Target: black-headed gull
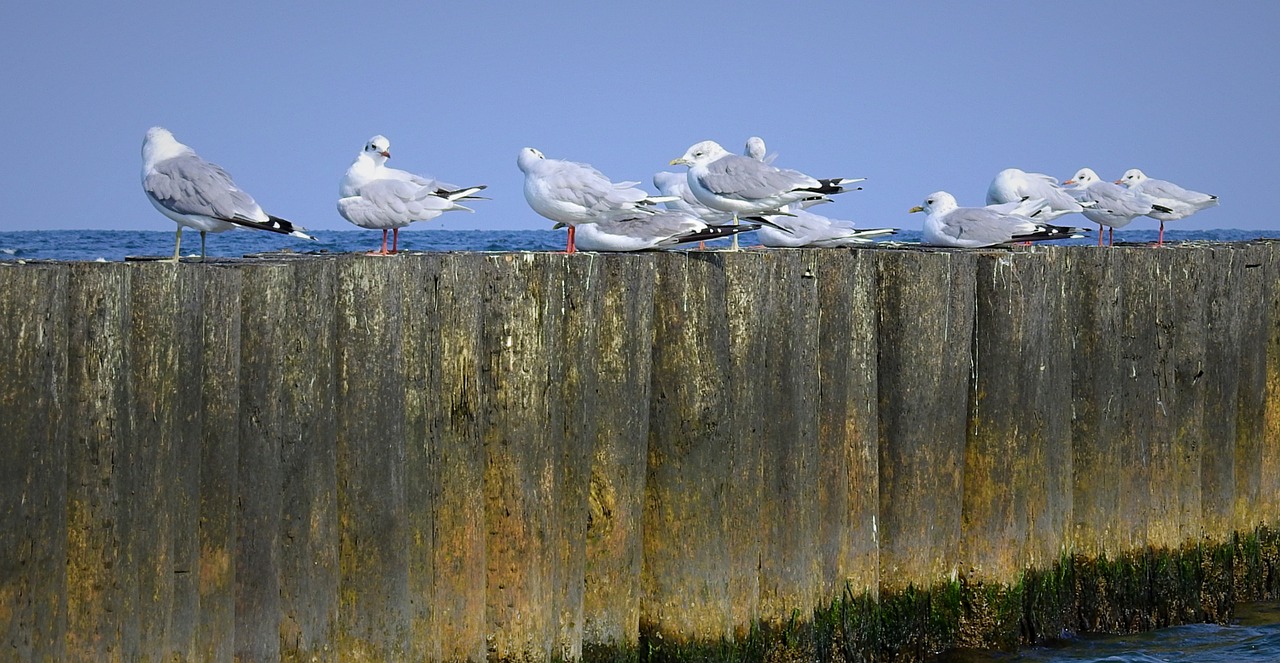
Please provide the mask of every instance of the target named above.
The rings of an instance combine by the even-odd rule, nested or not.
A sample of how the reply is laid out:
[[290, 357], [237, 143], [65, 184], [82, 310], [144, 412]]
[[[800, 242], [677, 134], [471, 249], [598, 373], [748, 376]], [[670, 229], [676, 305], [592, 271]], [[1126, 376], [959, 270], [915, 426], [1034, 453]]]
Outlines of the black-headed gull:
[[[448, 211], [473, 211], [456, 201], [476, 198], [474, 194], [486, 188], [485, 185], [460, 187], [406, 171], [389, 167], [385, 164], [390, 157], [390, 141], [382, 135], [376, 135], [367, 142], [342, 178], [339, 188], [338, 211], [345, 219], [362, 228], [382, 230], [382, 245], [379, 251], [370, 252], [370, 255], [392, 255], [398, 253], [398, 231], [413, 222], [431, 220]], [[387, 247], [387, 231], [392, 230], [392, 247]]]
[[656, 212], [655, 205], [673, 198], [653, 196], [639, 187], [637, 182], [613, 182], [599, 171], [588, 164], [547, 158], [537, 149], [526, 147], [518, 154], [517, 165], [524, 174], [524, 195], [531, 208], [539, 214], [568, 227], [567, 254], [576, 252], [575, 236], [576, 226], [633, 217], [637, 212], [643, 214]]
[[1164, 223], [1184, 218], [1204, 209], [1218, 205], [1218, 196], [1190, 190], [1168, 181], [1150, 178], [1138, 168], [1127, 170], [1117, 184], [1122, 184], [1130, 190], [1150, 196], [1156, 205], [1161, 208], [1146, 214], [1160, 222], [1159, 236], [1157, 245], [1161, 246], [1163, 242]]
[[1088, 203], [1087, 207], [1082, 213], [1085, 217], [1099, 225], [1099, 234], [1098, 245], [1102, 246], [1102, 226], [1108, 226], [1108, 244], [1112, 246], [1114, 229], [1126, 226], [1136, 217], [1150, 214], [1154, 211], [1161, 211], [1168, 209], [1157, 205], [1150, 197], [1126, 189], [1111, 182], [1103, 180], [1091, 169], [1086, 167], [1081, 169], [1063, 184], [1069, 186], [1068, 191], [1083, 203]]

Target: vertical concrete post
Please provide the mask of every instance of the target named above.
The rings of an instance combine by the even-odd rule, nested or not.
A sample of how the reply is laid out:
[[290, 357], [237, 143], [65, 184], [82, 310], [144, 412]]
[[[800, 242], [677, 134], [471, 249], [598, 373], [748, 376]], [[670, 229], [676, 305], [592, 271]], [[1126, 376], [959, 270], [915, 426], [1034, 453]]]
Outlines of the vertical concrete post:
[[1026, 568], [1050, 568], [1067, 551], [1071, 509], [1070, 404], [1070, 332], [1063, 323], [1065, 284], [1061, 277], [1060, 254], [1048, 252], [982, 253], [977, 260], [972, 399], [965, 458], [962, 559], [982, 581], [1012, 583]]
[[124, 554], [128, 515], [125, 499], [131, 487], [124, 479], [123, 441], [130, 438], [127, 410], [127, 330], [129, 323], [129, 267], [122, 264], [107, 265], [85, 264], [68, 267], [68, 371], [66, 404], [68, 447], [67, 542], [67, 658], [87, 660], [126, 659], [139, 656], [136, 638], [125, 641], [125, 622], [135, 619], [136, 576], [130, 571], [130, 559]]
[[930, 251], [893, 251], [877, 255], [878, 309], [878, 381], [880, 500], [880, 591], [903, 589], [910, 585], [927, 588], [939, 579], [957, 574], [961, 537], [962, 495], [974, 318], [974, 282], [976, 254], [964, 252]]
[[829, 599], [841, 596], [847, 585], [855, 597], [866, 591], [875, 597], [879, 585], [877, 519], [879, 505], [877, 399], [877, 288], [875, 254], [870, 251], [825, 251], [819, 254], [813, 274], [817, 282], [819, 319], [817, 368], [818, 372], [818, 511], [815, 515], [819, 529], [818, 549], [822, 571], [821, 597]]
[[723, 514], [731, 507], [735, 446], [731, 407], [731, 382], [724, 368], [730, 364], [731, 329], [721, 326], [726, 318], [724, 272], [719, 254], [686, 254], [661, 255], [654, 293], [654, 329], [650, 416], [644, 522], [644, 571], [640, 621], [641, 635], [675, 641], [716, 641], [735, 637], [734, 605], [753, 605], [758, 594], [753, 587], [750, 595], [731, 594], [730, 551], [733, 539]]
[[68, 268], [43, 266], [28, 268], [0, 268], [0, 353], [5, 367], [0, 372], [0, 496], [0, 647], [12, 660], [35, 661], [64, 659], [68, 653], [67, 634], [68, 472], [68, 422], [63, 413], [67, 386], [68, 311], [67, 306]]
[[339, 640], [352, 657], [375, 660], [407, 658], [410, 645], [410, 620], [408, 588], [409, 538], [406, 504], [404, 409], [404, 360], [400, 287], [402, 261], [363, 257], [338, 261], [336, 286], [337, 488], [339, 531]]
[[199, 618], [194, 659], [230, 663], [234, 658], [235, 626], [235, 563], [237, 528], [236, 508], [239, 447], [241, 316], [240, 300], [243, 271], [235, 268], [211, 268], [202, 280], [199, 328], [199, 372], [185, 377], [197, 380], [194, 385], [201, 395], [201, 432], [199, 436], [199, 514], [198, 533], [199, 561], [197, 570]]
[[649, 418], [651, 361], [653, 353], [653, 299], [656, 257], [637, 255], [570, 261], [568, 301], [564, 339], [571, 356], [577, 355], [566, 378], [566, 435], [582, 437], [584, 448], [591, 453], [590, 476], [585, 478], [588, 514], [585, 530], [585, 577], [582, 636], [584, 655], [593, 647], [607, 655], [609, 648], [625, 650], [638, 645], [641, 587], [644, 498]]
[[477, 293], [485, 267], [484, 258], [471, 254], [444, 254], [406, 261], [402, 281], [403, 348], [405, 377], [406, 493], [410, 539], [409, 591], [414, 607], [412, 656], [425, 660], [484, 660], [486, 654], [486, 575], [484, 475], [486, 462], [480, 420], [483, 410], [480, 343], [483, 298]]

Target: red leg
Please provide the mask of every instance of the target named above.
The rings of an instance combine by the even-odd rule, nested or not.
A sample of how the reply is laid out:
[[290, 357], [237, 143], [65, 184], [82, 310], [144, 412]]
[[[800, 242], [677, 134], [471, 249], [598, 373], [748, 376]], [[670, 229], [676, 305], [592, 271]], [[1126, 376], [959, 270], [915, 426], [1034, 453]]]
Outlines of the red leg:
[[387, 246], [387, 230], [383, 229], [382, 245], [380, 251], [370, 251], [365, 255], [388, 255]]
[[572, 254], [576, 252], [574, 240], [575, 238], [575, 226], [569, 224], [568, 229], [568, 236], [566, 252], [568, 254]]
[[393, 241], [391, 253], [398, 253], [398, 233], [399, 227], [393, 229]]
[[1108, 247], [1114, 247], [1114, 228], [1108, 228]]
[[1103, 226], [1100, 222], [1098, 225], [1098, 247], [1103, 247]]
[[1164, 225], [1162, 220], [1160, 223], [1160, 227], [1157, 246], [1163, 246], [1163, 239]]

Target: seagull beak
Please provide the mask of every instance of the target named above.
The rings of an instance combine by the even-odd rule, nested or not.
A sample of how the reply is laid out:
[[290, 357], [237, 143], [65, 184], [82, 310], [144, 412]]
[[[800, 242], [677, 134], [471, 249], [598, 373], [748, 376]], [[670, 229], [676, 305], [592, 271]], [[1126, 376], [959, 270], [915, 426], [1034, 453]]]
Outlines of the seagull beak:
[[909, 213], [913, 213], [920, 212], [924, 211], [922, 206], [913, 206], [909, 211]]
[[1070, 179], [1063, 182], [1061, 183], [1064, 185], [1073, 185], [1077, 183], [1074, 179]]
[[1123, 179], [1119, 179], [1114, 181], [1114, 184], [1121, 185], [1125, 182], [1124, 181]]
[[380, 152], [381, 155], [389, 159], [391, 156], [389, 152], [390, 151], [385, 150]]
[[674, 159], [669, 162], [669, 165], [673, 165], [672, 166], [685, 164], [689, 163], [682, 157], [680, 158]]

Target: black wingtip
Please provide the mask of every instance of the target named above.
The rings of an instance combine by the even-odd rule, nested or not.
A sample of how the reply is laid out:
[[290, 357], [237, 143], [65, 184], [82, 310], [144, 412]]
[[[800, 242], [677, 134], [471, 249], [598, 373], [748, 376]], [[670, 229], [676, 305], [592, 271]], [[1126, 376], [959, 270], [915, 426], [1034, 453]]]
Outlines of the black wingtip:
[[1161, 212], [1168, 214], [1173, 212], [1173, 209], [1160, 205], [1154, 205], [1153, 203], [1152, 207], [1153, 211]]

